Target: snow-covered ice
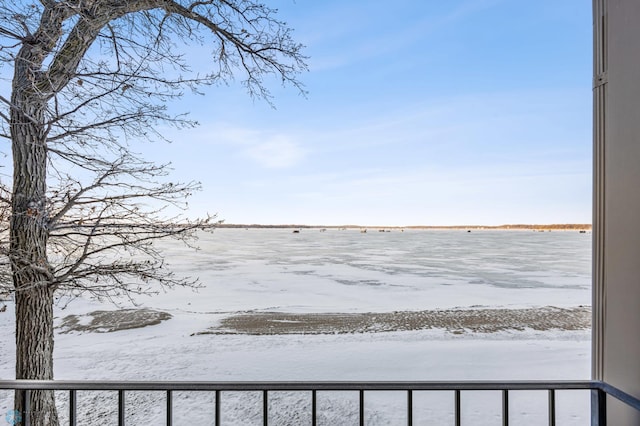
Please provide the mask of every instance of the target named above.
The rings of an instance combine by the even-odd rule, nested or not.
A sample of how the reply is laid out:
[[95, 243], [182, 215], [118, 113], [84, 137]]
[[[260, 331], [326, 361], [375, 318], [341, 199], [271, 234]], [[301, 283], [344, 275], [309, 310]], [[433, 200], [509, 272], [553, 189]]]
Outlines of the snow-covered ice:
[[[588, 379], [590, 374], [590, 331], [533, 330], [454, 334], [443, 330], [306, 335], [197, 335], [216, 324], [224, 317], [249, 310], [307, 313], [348, 312], [385, 312], [456, 308], [531, 308], [548, 306], [571, 307], [590, 304], [590, 236], [576, 232], [476, 231], [414, 231], [360, 234], [357, 230], [305, 230], [293, 235], [290, 230], [223, 229], [201, 236], [198, 253], [177, 245], [166, 246], [168, 262], [180, 273], [199, 277], [204, 287], [198, 290], [176, 289], [137, 301], [142, 306], [170, 313], [173, 318], [152, 326], [109, 333], [63, 333], [58, 329], [55, 346], [55, 375], [57, 379], [250, 381], [283, 380], [453, 380]], [[395, 425], [404, 422], [406, 396], [391, 393], [367, 394], [365, 401], [367, 425]], [[182, 393], [174, 399], [176, 424], [211, 425], [214, 396], [209, 394]], [[452, 401], [450, 393], [425, 393], [415, 395], [416, 424], [447, 424], [451, 419]], [[484, 393], [478, 396], [464, 393], [462, 419], [470, 424], [499, 424], [500, 393]], [[514, 424], [541, 424], [546, 420], [546, 393], [514, 392], [510, 399]], [[223, 424], [259, 424], [261, 395], [226, 395], [223, 403]], [[328, 394], [318, 397], [322, 425], [352, 424], [357, 406], [353, 394]], [[273, 424], [291, 425], [308, 424], [309, 396], [303, 394], [273, 396]], [[158, 425], [165, 409], [160, 395], [134, 393], [128, 397], [130, 424]], [[588, 425], [588, 392], [562, 392], [558, 394], [558, 425]], [[13, 305], [8, 301], [6, 312], [0, 314], [0, 378], [14, 378]], [[79, 398], [79, 412], [86, 417], [78, 424], [111, 424], [106, 418], [114, 413], [113, 395], [90, 395]], [[115, 306], [78, 298], [65, 308], [56, 307], [56, 324], [68, 315], [84, 315], [96, 310], [113, 310]], [[11, 393], [0, 393], [0, 410], [9, 409]], [[147, 400], [159, 403], [142, 405]]]

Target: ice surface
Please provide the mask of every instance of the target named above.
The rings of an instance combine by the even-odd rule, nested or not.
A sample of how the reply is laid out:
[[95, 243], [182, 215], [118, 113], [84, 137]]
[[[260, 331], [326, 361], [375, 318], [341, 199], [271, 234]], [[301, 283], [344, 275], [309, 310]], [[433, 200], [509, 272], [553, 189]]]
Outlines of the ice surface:
[[[155, 326], [100, 334], [74, 332], [55, 335], [55, 375], [57, 379], [168, 380], [424, 380], [589, 379], [590, 370], [590, 331], [511, 331], [457, 335], [441, 330], [429, 330], [364, 334], [251, 336], [245, 335], [193, 335], [216, 324], [227, 315], [247, 311], [312, 312], [371, 312], [480, 307], [521, 308], [549, 306], [570, 307], [590, 304], [590, 236], [576, 232], [474, 231], [414, 231], [360, 234], [357, 230], [319, 232], [305, 229], [296, 235], [287, 230], [220, 230], [202, 235], [197, 253], [176, 245], [166, 245], [167, 258], [177, 272], [199, 277], [204, 287], [197, 292], [181, 288], [138, 300], [142, 306], [171, 313], [172, 318]], [[383, 393], [366, 395], [367, 425], [393, 425], [403, 423], [405, 396]], [[212, 424], [213, 395], [188, 393], [175, 396], [176, 424]], [[417, 424], [445, 424], [451, 417], [451, 394], [419, 393], [414, 404]], [[273, 395], [274, 424], [292, 425], [307, 424], [308, 394]], [[512, 413], [514, 424], [542, 424], [546, 418], [546, 393], [514, 393]], [[223, 424], [254, 424], [250, 419], [260, 417], [261, 396], [225, 395]], [[486, 393], [474, 398], [465, 394], [463, 408], [468, 424], [499, 424], [499, 396]], [[320, 401], [322, 425], [353, 424], [354, 403], [352, 394], [325, 394]], [[164, 408], [161, 395], [136, 393], [129, 396], [131, 424], [160, 424]], [[13, 305], [9, 302], [7, 311], [0, 314], [0, 378], [14, 378]], [[80, 397], [79, 411], [86, 419], [78, 424], [110, 424], [104, 420], [116, 412], [112, 394], [93, 394]], [[559, 425], [588, 425], [588, 393], [559, 394]], [[80, 315], [116, 307], [81, 299], [55, 311], [57, 325], [69, 314]], [[0, 394], [0, 413], [9, 407], [11, 394]]]

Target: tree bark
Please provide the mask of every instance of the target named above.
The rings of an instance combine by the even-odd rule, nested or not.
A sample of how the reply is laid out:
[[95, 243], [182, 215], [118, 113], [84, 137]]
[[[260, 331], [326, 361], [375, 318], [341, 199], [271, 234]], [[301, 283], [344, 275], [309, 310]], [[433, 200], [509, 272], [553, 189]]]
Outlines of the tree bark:
[[[16, 292], [16, 379], [31, 379], [48, 380], [53, 379], [53, 291], [48, 287], [40, 287], [25, 291]], [[46, 426], [58, 426], [58, 420], [53, 391], [30, 391], [29, 412], [31, 425]], [[24, 391], [15, 391], [15, 410], [19, 411], [24, 419], [26, 414], [25, 409]]]
[[[47, 257], [48, 222], [46, 195], [47, 162], [45, 121], [44, 116], [46, 101], [41, 93], [36, 92], [33, 84], [34, 78], [33, 64], [37, 63], [29, 45], [23, 48], [17, 58], [13, 83], [11, 117], [11, 128], [13, 163], [13, 185], [12, 214], [10, 222], [10, 256], [16, 304], [16, 379], [53, 380], [53, 281]], [[58, 422], [53, 391], [30, 392], [29, 414], [33, 426], [56, 426]], [[24, 391], [16, 391], [15, 408], [25, 417]]]

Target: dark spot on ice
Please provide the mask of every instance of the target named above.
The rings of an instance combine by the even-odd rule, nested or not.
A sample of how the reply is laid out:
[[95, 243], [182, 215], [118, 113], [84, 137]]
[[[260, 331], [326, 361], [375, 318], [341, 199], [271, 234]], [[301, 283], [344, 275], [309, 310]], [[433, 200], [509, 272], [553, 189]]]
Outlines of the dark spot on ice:
[[350, 286], [357, 285], [372, 286], [376, 287], [385, 285], [386, 284], [377, 280], [352, 280], [340, 279], [336, 279], [335, 281], [341, 284]]

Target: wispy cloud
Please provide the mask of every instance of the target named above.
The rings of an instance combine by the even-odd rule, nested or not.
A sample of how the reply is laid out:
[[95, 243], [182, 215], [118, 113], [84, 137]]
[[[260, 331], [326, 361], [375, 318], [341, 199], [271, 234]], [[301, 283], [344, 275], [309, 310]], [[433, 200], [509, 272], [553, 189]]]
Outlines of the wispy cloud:
[[[307, 43], [313, 52], [310, 63], [313, 71], [336, 69], [361, 61], [376, 57], [389, 56], [403, 47], [419, 44], [423, 45], [427, 39], [432, 39], [438, 32], [456, 25], [461, 21], [495, 6], [504, 0], [466, 0], [452, 3], [450, 7], [443, 8], [440, 14], [426, 14], [421, 18], [422, 13], [418, 11], [413, 19], [405, 21], [402, 26], [388, 25], [390, 15], [398, 15], [397, 12], [389, 11], [388, 4], [380, 3], [369, 4], [367, 14], [363, 14], [361, 6], [340, 4], [332, 10], [333, 16], [351, 17], [342, 19], [332, 28], [317, 28], [317, 23], [309, 21]], [[336, 43], [340, 45], [340, 49], [335, 48]]]
[[200, 139], [211, 145], [224, 145], [238, 156], [247, 159], [264, 168], [273, 169], [282, 169], [295, 167], [306, 158], [307, 152], [294, 135], [284, 133], [271, 129], [256, 130], [251, 128], [231, 126], [227, 124], [213, 123], [209, 129], [202, 129]]
[[[230, 221], [284, 223], [487, 223], [589, 221], [591, 209], [590, 94], [588, 87], [588, 53], [574, 40], [575, 29], [587, 33], [588, 23], [567, 13], [561, 25], [547, 27], [548, 18], [538, 13], [540, 8], [558, 9], [553, 0], [545, 0], [535, 7], [505, 0], [452, 0], [446, 3], [403, 0], [396, 2], [335, 1], [292, 6], [292, 23], [301, 42], [308, 45], [312, 72], [304, 77], [311, 95], [304, 101], [288, 92], [276, 92], [278, 111], [243, 101], [233, 86], [215, 88], [214, 98], [204, 97], [193, 104], [185, 104], [204, 125], [198, 128], [174, 133], [174, 141], [187, 143], [170, 159], [190, 177], [198, 177], [206, 189], [200, 204], [220, 207], [221, 216]], [[502, 43], [527, 11], [526, 22], [544, 30], [539, 37], [524, 28]], [[563, 49], [553, 50], [553, 44], [541, 44], [541, 39], [562, 40]], [[581, 0], [568, 0], [567, 9], [577, 7]], [[557, 65], [553, 74], [547, 70], [549, 59]]]
[[262, 142], [254, 143], [244, 150], [245, 155], [263, 167], [276, 169], [289, 168], [295, 166], [304, 158], [305, 154], [302, 148], [296, 143], [283, 135], [275, 135]]

